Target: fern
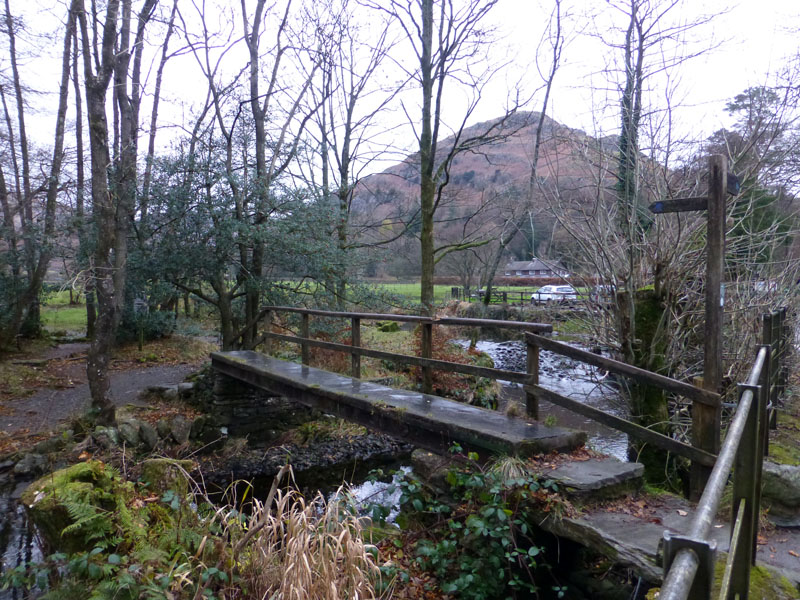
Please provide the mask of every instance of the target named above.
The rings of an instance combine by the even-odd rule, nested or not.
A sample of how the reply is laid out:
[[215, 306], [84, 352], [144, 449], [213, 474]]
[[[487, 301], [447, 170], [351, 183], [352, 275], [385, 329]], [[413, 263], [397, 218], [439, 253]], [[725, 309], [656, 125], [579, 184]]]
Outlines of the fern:
[[111, 534], [115, 527], [108, 512], [98, 510], [94, 505], [79, 501], [63, 499], [62, 504], [67, 510], [70, 517], [74, 522], [66, 527], [62, 531], [62, 536], [68, 534], [80, 534], [84, 537], [86, 541], [101, 541]]

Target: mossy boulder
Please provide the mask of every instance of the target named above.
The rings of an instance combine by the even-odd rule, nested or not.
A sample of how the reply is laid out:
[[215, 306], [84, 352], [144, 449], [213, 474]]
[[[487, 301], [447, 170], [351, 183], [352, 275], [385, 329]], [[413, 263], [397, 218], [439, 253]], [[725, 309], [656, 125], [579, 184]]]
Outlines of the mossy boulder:
[[189, 492], [188, 479], [186, 474], [194, 468], [192, 460], [177, 460], [164, 458], [146, 460], [142, 464], [142, 473], [141, 478], [148, 486], [151, 491], [161, 495], [170, 489], [180, 496], [184, 496]]
[[21, 498], [31, 520], [37, 527], [48, 549], [71, 553], [106, 545], [124, 528], [130, 528], [132, 517], [127, 505], [133, 494], [133, 485], [124, 481], [114, 469], [99, 461], [94, 460], [76, 464], [48, 475], [36, 481], [27, 488]]

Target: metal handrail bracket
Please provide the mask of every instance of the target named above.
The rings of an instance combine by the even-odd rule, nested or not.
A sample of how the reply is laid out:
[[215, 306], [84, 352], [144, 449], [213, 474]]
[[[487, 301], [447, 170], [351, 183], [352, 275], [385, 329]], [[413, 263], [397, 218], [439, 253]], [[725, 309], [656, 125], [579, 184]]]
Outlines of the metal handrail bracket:
[[691, 600], [710, 599], [714, 576], [714, 567], [716, 559], [717, 545], [716, 540], [703, 540], [685, 536], [676, 535], [666, 530], [663, 535], [663, 571], [665, 580], [677, 554], [684, 549], [693, 552], [698, 559], [697, 572], [688, 596]]

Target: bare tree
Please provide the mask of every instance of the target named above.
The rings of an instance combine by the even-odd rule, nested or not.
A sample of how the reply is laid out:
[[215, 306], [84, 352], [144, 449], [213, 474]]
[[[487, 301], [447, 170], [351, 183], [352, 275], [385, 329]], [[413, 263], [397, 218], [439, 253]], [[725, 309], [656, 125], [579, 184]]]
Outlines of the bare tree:
[[531, 220], [536, 208], [534, 204], [534, 195], [538, 190], [538, 171], [540, 151], [544, 138], [545, 121], [552, 89], [560, 64], [566, 38], [563, 29], [562, 0], [555, 0], [555, 5], [540, 47], [546, 42], [550, 46], [549, 67], [544, 73], [537, 60], [537, 68], [544, 82], [544, 92], [536, 124], [531, 153], [530, 175], [527, 190], [527, 200], [522, 209], [511, 216], [503, 228], [495, 254], [486, 271], [482, 284], [485, 290], [484, 303], [488, 305], [491, 300], [492, 284], [495, 274], [508, 247], [523, 227], [525, 219]]
[[[386, 127], [379, 122], [404, 87], [404, 82], [387, 86], [376, 81], [386, 68], [395, 42], [389, 39], [388, 23], [379, 24], [360, 22], [352, 5], [348, 0], [336, 0], [315, 5], [313, 20], [321, 23], [320, 28], [331, 33], [321, 49], [323, 59], [319, 73], [319, 84], [310, 90], [320, 108], [315, 117], [320, 133], [317, 141], [321, 163], [321, 197], [335, 212], [335, 233], [339, 251], [332, 269], [333, 282], [329, 286], [336, 297], [336, 302], [342, 307], [346, 299], [348, 259], [358, 250], [374, 246], [367, 230], [381, 227], [381, 223], [375, 224], [368, 219], [362, 219], [354, 227], [351, 218], [353, 197], [363, 173], [378, 157], [384, 157], [389, 149], [378, 133]], [[386, 244], [398, 238], [402, 232], [388, 237], [383, 236], [377, 243]], [[382, 32], [373, 40], [368, 40], [368, 30]], [[313, 163], [307, 178], [314, 181]]]
[[[492, 37], [484, 21], [497, 1], [465, 0], [392, 0], [386, 4], [366, 0], [365, 4], [390, 15], [404, 32], [417, 60], [416, 69], [407, 71], [410, 78], [420, 86], [420, 119], [409, 119], [414, 124], [419, 150], [419, 172], [421, 283], [421, 303], [428, 314], [433, 312], [433, 281], [435, 262], [448, 253], [486, 244], [489, 239], [473, 240], [436, 247], [434, 236], [435, 216], [445, 197], [444, 193], [449, 181], [450, 169], [457, 155], [504, 139], [517, 129], [508, 120], [515, 112], [516, 106], [491, 124], [487, 130], [465, 136], [466, 124], [478, 105], [482, 91], [498, 69], [486, 65], [486, 51]], [[471, 95], [463, 112], [452, 126], [452, 145], [440, 147], [441, 132], [448, 127], [444, 113], [445, 90], [460, 84], [470, 91]]]
[[[25, 100], [17, 62], [15, 24], [11, 14], [8, 0], [5, 1], [6, 12], [5, 16], [13, 78], [14, 99], [16, 104], [19, 129], [19, 149], [13, 143], [13, 132], [5, 98], [3, 98], [12, 156], [20, 152], [22, 163], [22, 184], [21, 189], [15, 165], [16, 194], [24, 247], [26, 280], [20, 293], [12, 300], [8, 316], [0, 321], [0, 346], [12, 339], [19, 333], [24, 321], [30, 323], [31, 333], [39, 333], [39, 297], [46, 272], [53, 254], [52, 238], [55, 232], [57, 199], [60, 189], [70, 71], [71, 44], [75, 31], [75, 20], [70, 17], [65, 28], [61, 73], [52, 157], [47, 175], [37, 189], [33, 188], [30, 171], [30, 154], [25, 125]], [[0, 187], [5, 225], [11, 248], [13, 274], [19, 281], [20, 271], [16, 253], [17, 234], [14, 230], [14, 214], [8, 203], [8, 191], [3, 177]], [[33, 206], [34, 197], [41, 192], [45, 193], [44, 214], [42, 220], [41, 235], [36, 235]]]
[[[679, 195], [704, 195], [701, 181], [683, 177], [674, 158], [678, 145], [686, 141], [677, 139], [673, 125], [678, 107], [672, 104], [675, 91], [675, 77], [683, 63], [709, 48], [709, 42], [701, 36], [711, 17], [702, 15], [688, 20], [680, 10], [681, 0], [623, 0], [610, 2], [612, 24], [597, 35], [609, 50], [607, 71], [613, 103], [619, 103], [619, 136], [592, 139], [573, 135], [574, 154], [584, 162], [584, 173], [558, 177], [540, 186], [552, 203], [559, 225], [570, 241], [576, 263], [583, 265], [583, 273], [614, 288], [613, 300], [598, 307], [592, 324], [601, 340], [608, 341], [624, 361], [649, 370], [677, 375], [683, 368], [681, 360], [697, 365], [691, 351], [673, 355], [673, 340], [680, 338], [677, 316], [680, 311], [681, 280], [704, 260], [698, 249], [703, 225], [696, 216], [654, 219], [646, 208], [652, 200]], [[632, 386], [628, 393], [630, 415], [643, 425], [666, 434], [672, 433], [667, 396], [649, 386]], [[663, 456], [634, 443], [629, 452], [647, 465], [649, 476], [663, 479], [665, 474]]]
[[[104, 22], [92, 18], [92, 30], [82, 0], [73, 0], [70, 10], [80, 24], [91, 155], [91, 188], [96, 240], [93, 262], [93, 275], [98, 303], [98, 311], [95, 334], [87, 357], [87, 371], [93, 407], [99, 422], [109, 423], [115, 420], [115, 408], [109, 396], [108, 364], [123, 306], [126, 274], [128, 231], [135, 210], [136, 188], [136, 142], [138, 127], [136, 106], [139, 100], [131, 97], [128, 86], [131, 51], [134, 56], [134, 65], [141, 65], [138, 55], [142, 52], [144, 31], [158, 0], [146, 0], [136, 17], [136, 30], [133, 49], [131, 43], [132, 0], [110, 0], [106, 7]], [[114, 133], [119, 145], [110, 177], [108, 168], [111, 162], [106, 102], [107, 92], [113, 75], [119, 130]], [[138, 66], [134, 66], [132, 77], [133, 87], [138, 93], [139, 77]]]

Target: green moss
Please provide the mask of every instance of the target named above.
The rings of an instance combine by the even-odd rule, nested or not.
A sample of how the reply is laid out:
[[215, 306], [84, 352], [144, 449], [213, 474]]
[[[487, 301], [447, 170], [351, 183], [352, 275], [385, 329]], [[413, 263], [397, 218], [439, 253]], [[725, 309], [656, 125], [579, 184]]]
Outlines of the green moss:
[[167, 458], [159, 458], [157, 459], [148, 459], [142, 463], [142, 480], [148, 485], [150, 490], [156, 493], [162, 494], [168, 490], [172, 490], [182, 496], [188, 493], [188, 480], [185, 473], [192, 470], [194, 466], [192, 460], [175, 460]]
[[796, 409], [792, 405], [796, 402], [793, 397], [789, 404], [778, 412], [778, 428], [770, 433], [769, 459], [775, 463], [790, 465], [800, 465], [800, 445], [797, 440], [800, 436], [800, 417], [796, 413]]
[[[787, 578], [764, 567], [756, 566], [750, 569], [749, 600], [785, 600], [800, 599], [800, 592]], [[718, 598], [725, 569], [726, 555], [720, 555], [715, 566], [715, 574], [713, 588], [711, 598]], [[655, 600], [660, 592], [660, 588], [651, 588], [646, 596], [646, 600]]]
[[99, 461], [86, 461], [61, 470], [46, 476], [30, 485], [23, 494], [21, 500], [49, 548], [69, 552], [75, 552], [96, 546], [108, 546], [124, 528], [136, 532], [142, 529], [133, 526], [135, 520], [127, 506], [133, 494], [133, 485], [123, 481], [115, 470]]
[[[787, 600], [800, 598], [800, 594], [788, 579], [764, 567], [757, 566], [751, 567], [750, 574], [749, 600]], [[714, 588], [711, 596], [718, 598], [724, 574], [726, 555], [722, 555], [718, 560], [715, 569]]]

